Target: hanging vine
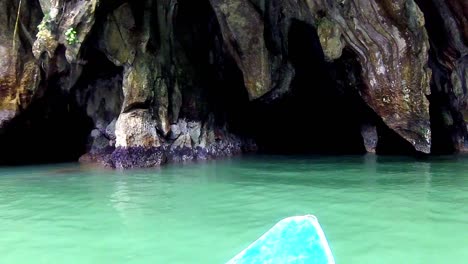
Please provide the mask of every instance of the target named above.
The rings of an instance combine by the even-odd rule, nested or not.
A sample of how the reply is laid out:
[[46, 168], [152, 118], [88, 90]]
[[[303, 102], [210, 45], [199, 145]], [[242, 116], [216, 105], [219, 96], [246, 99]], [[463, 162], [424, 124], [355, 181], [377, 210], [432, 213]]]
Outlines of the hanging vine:
[[13, 42], [12, 47], [13, 45], [13, 51], [17, 50], [16, 49], [16, 37], [18, 29], [19, 21], [19, 19], [21, 11], [22, 0], [19, 0], [19, 2], [17, 12], [16, 20], [15, 25], [13, 38]]

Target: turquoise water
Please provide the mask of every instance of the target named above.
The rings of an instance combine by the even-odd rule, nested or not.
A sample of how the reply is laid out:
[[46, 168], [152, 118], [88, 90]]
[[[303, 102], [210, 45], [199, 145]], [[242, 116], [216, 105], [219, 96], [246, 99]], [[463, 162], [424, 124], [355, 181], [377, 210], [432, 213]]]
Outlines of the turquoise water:
[[261, 156], [185, 165], [172, 165], [159, 169], [118, 172], [86, 167], [75, 164], [5, 168], [0, 168], [0, 263], [223, 263], [235, 255], [281, 219], [288, 216], [309, 213], [317, 216], [324, 230], [338, 263], [462, 263], [468, 261], [468, 157], [447, 157], [421, 161], [411, 159], [369, 156], [359, 157], [301, 157]]

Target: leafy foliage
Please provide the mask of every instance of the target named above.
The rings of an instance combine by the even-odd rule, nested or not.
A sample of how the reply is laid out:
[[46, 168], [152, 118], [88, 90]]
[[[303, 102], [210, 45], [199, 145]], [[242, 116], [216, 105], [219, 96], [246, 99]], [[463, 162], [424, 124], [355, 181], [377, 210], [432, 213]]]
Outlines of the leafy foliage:
[[77, 31], [73, 28], [69, 28], [65, 33], [66, 39], [69, 45], [74, 45], [77, 41]]

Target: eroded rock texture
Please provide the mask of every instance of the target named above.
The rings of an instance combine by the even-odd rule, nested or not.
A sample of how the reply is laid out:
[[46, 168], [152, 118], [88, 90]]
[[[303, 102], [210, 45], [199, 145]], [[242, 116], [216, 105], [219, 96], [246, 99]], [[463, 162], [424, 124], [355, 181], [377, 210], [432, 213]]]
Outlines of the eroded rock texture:
[[433, 130], [435, 135], [439, 140], [434, 143], [434, 151], [445, 153], [454, 151], [467, 151], [468, 142], [466, 122], [468, 119], [468, 78], [468, 2], [461, 0], [453, 0], [449, 1], [437, 0], [429, 1], [417, 1], [421, 8], [424, 12], [427, 20], [426, 26], [430, 39], [431, 44], [430, 57], [430, 65], [433, 71], [431, 103], [431, 113], [433, 117]]
[[[220, 22], [226, 44], [243, 71], [245, 84], [251, 98], [258, 98], [273, 89], [287, 89], [288, 84], [280, 81], [290, 79], [291, 71], [280, 69], [288, 69], [288, 37], [291, 24], [296, 20], [309, 24], [317, 29], [326, 59], [333, 60], [340, 58], [343, 49], [348, 48], [357, 56], [362, 68], [362, 75], [365, 85], [360, 91], [364, 101], [383, 119], [384, 123], [411, 143], [418, 151], [430, 153], [431, 137], [429, 110], [429, 104], [426, 97], [430, 92], [429, 86], [430, 72], [427, 66], [428, 52], [428, 40], [424, 25], [424, 16], [413, 1], [305, 1], [259, 1], [258, 6], [251, 1], [225, 1], [211, 0]], [[278, 88], [272, 83], [272, 79], [281, 84]], [[271, 49], [264, 43], [270, 39]]]
[[[34, 40], [31, 34], [40, 20], [41, 15], [40, 8], [36, 2], [29, 5], [23, 4], [22, 8], [18, 8], [17, 1], [0, 1], [0, 9], [2, 13], [0, 20], [1, 27], [0, 34], [0, 128], [7, 122], [13, 118], [21, 109], [26, 108], [29, 104], [38, 87], [41, 78], [40, 74], [39, 63], [33, 58], [31, 48], [33, 44]], [[16, 20], [18, 13], [22, 19]]]
[[[464, 151], [467, 143], [467, 41], [468, 37], [467, 4], [462, 0], [397, 0], [351, 0], [335, 1], [315, 0], [287, 1], [273, 0], [206, 0], [202, 1], [176, 0], [109, 1], [105, 0], [77, 1], [53, 0], [22, 1], [0, 0], [1, 13], [0, 22], [0, 140], [15, 140], [13, 132], [29, 119], [49, 118], [51, 111], [61, 111], [57, 119], [78, 118], [75, 123], [84, 128], [69, 137], [87, 137], [86, 154], [80, 159], [120, 168], [157, 166], [163, 163], [205, 159], [236, 154], [257, 149], [254, 141], [267, 143], [266, 150], [278, 145], [286, 146], [293, 141], [307, 150], [324, 150], [328, 140], [332, 149], [383, 153], [396, 147], [424, 153]], [[78, 33], [72, 40], [65, 33], [72, 29]], [[34, 108], [34, 116], [27, 111]]]

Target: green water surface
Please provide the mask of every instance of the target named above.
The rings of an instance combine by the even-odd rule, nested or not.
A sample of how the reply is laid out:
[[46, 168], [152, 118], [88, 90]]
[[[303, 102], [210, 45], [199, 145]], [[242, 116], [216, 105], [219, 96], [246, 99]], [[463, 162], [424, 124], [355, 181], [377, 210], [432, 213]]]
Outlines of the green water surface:
[[172, 165], [158, 169], [119, 172], [81, 166], [77, 164], [0, 168], [0, 263], [222, 263], [230, 259], [281, 219], [292, 215], [313, 214], [317, 216], [329, 241], [337, 263], [468, 263], [468, 157], [444, 157], [418, 161], [408, 158], [377, 157], [369, 155], [361, 157], [296, 157], [268, 156], [246, 157], [220, 161], [185, 165]]

